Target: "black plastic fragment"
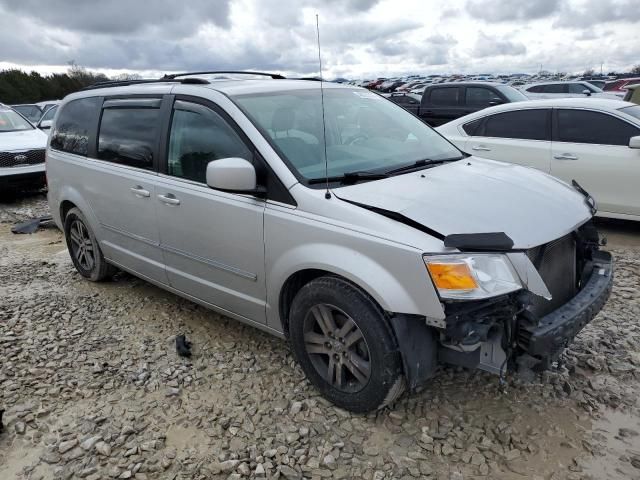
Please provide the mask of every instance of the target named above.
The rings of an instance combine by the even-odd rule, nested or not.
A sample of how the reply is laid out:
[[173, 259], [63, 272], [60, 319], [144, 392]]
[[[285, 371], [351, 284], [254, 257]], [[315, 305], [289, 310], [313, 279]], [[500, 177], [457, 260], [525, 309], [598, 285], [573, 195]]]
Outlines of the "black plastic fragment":
[[185, 335], [178, 335], [176, 338], [176, 350], [179, 356], [190, 358], [192, 354], [191, 349], [192, 343], [186, 339]]
[[489, 232], [487, 233], [457, 234], [447, 235], [444, 239], [444, 243], [445, 247], [457, 248], [463, 250], [503, 251], [512, 249], [514, 245], [513, 240], [503, 232]]
[[52, 220], [52, 215], [47, 215], [45, 216], [33, 219], [14, 225], [11, 230], [13, 234], [30, 234], [35, 233], [42, 223], [47, 222]]
[[4, 409], [0, 409], [0, 432], [1, 434], [4, 430], [4, 426], [2, 420], [3, 415], [4, 413]]

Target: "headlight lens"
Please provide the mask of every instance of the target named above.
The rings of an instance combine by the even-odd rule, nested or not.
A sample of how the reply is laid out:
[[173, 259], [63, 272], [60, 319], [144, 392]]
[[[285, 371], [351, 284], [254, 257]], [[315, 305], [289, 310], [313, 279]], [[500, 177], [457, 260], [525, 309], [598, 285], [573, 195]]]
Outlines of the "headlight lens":
[[428, 271], [441, 297], [448, 299], [481, 299], [497, 296], [521, 289], [522, 285], [512, 265], [504, 255], [496, 254], [453, 254], [451, 255], [425, 255], [424, 260]]

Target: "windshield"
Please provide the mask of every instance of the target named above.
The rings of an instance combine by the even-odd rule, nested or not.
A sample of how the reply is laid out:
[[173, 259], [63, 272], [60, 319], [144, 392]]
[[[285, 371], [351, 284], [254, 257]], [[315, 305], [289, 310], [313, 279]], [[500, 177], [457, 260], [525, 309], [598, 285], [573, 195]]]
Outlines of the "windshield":
[[42, 112], [36, 105], [19, 105], [11, 107], [32, 122], [35, 123], [41, 118]]
[[29, 130], [34, 128], [30, 123], [21, 116], [15, 112], [11, 110], [5, 109], [0, 109], [0, 132], [7, 132], [16, 131]]
[[510, 102], [525, 101], [530, 100], [524, 94], [512, 87], [505, 85], [496, 85], [495, 88], [505, 96]]
[[635, 105], [637, 106], [631, 106], [618, 109], [622, 112], [632, 116], [640, 120], [640, 105]]
[[[412, 164], [420, 160], [442, 160], [463, 158], [460, 151], [420, 120], [403, 109], [375, 93], [360, 89], [328, 88], [324, 90], [327, 168], [328, 176], [333, 177], [354, 171], [389, 170]], [[280, 151], [292, 169], [308, 180], [325, 178], [325, 168], [323, 136], [323, 117], [320, 88], [241, 95], [234, 97], [238, 104]]]

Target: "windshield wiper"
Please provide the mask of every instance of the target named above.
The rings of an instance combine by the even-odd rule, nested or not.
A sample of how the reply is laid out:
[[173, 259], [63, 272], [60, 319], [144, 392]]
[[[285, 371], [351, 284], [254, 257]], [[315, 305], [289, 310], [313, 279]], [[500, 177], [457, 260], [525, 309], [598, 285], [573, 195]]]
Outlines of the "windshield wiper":
[[452, 157], [454, 158], [438, 159], [440, 160], [430, 159], [425, 159], [419, 160], [411, 164], [389, 170], [384, 172], [387, 176], [391, 176], [399, 173], [403, 173], [419, 169], [423, 167], [430, 166], [434, 166], [443, 163], [451, 161], [456, 161], [461, 159], [465, 157]]
[[353, 171], [351, 172], [346, 172], [341, 175], [326, 177], [315, 178], [308, 181], [309, 184], [319, 184], [327, 182], [339, 182], [345, 184], [349, 184], [356, 183], [360, 181], [377, 180], [389, 177], [387, 172], [378, 173], [363, 171]]

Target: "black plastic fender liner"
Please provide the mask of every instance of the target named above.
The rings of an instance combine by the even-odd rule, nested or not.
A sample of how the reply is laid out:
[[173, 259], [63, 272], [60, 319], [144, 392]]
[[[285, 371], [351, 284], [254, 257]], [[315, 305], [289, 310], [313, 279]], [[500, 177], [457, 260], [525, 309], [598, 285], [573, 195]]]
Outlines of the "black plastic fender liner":
[[512, 249], [514, 245], [513, 241], [505, 232], [490, 232], [486, 233], [456, 234], [447, 235], [444, 239], [444, 243], [445, 247], [457, 248], [461, 250], [501, 251], [507, 251]]
[[391, 324], [397, 340], [401, 356], [409, 390], [413, 390], [423, 385], [434, 376], [436, 370], [438, 346], [436, 339], [436, 333], [431, 327], [427, 326], [425, 317], [417, 315], [401, 314], [393, 314], [390, 319]]

